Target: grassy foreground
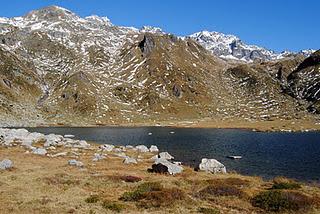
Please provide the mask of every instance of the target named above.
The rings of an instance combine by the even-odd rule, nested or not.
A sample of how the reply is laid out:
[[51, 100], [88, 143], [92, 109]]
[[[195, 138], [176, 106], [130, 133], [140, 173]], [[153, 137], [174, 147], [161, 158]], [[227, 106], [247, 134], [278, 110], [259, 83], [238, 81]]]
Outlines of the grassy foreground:
[[[320, 189], [315, 185], [300, 184], [283, 178], [278, 178], [272, 181], [265, 182], [261, 178], [238, 175], [233, 173], [216, 175], [200, 172], [195, 172], [192, 168], [184, 167], [183, 173], [174, 176], [150, 173], [146, 171], [153, 163], [150, 159], [151, 153], [140, 154], [132, 152], [130, 156], [142, 159], [138, 164], [125, 165], [122, 159], [109, 152], [107, 158], [96, 162], [92, 162], [93, 155], [97, 149], [98, 145], [93, 145], [87, 150], [77, 150], [69, 148], [58, 148], [54, 152], [68, 151], [68, 155], [54, 158], [27, 153], [20, 147], [0, 147], [0, 159], [9, 158], [14, 162], [14, 169], [0, 171], [0, 213], [132, 213], [259, 213], [277, 212], [286, 213], [320, 213]], [[76, 154], [84, 164], [83, 168], [68, 165], [66, 161], [73, 159]]]

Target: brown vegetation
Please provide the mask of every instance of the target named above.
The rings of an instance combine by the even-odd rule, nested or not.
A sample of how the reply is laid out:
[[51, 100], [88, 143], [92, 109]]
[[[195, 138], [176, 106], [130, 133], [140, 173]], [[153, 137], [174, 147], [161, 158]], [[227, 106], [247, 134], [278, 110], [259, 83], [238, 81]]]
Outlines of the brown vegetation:
[[[109, 212], [132, 213], [214, 213], [262, 213], [273, 211], [316, 213], [320, 211], [320, 191], [318, 187], [299, 184], [301, 187], [293, 190], [291, 187], [294, 182], [288, 179], [280, 178], [267, 182], [257, 177], [242, 176], [234, 173], [223, 175], [214, 175], [202, 172], [196, 172], [186, 166], [184, 172], [175, 176], [148, 173], [147, 170], [153, 162], [148, 161], [149, 156], [143, 156], [144, 161], [134, 165], [124, 165], [121, 158], [109, 155], [106, 159], [96, 162], [92, 162], [94, 149], [86, 150], [82, 152], [79, 160], [83, 162], [86, 167], [82, 168], [73, 167], [66, 164], [70, 157], [49, 158], [25, 153], [20, 147], [8, 148], [0, 147], [0, 159], [9, 158], [14, 161], [15, 167], [12, 171], [0, 171], [1, 188], [0, 197], [1, 213], [104, 213]], [[288, 187], [288, 182], [290, 188], [283, 188], [275, 190], [270, 189], [276, 184]]]

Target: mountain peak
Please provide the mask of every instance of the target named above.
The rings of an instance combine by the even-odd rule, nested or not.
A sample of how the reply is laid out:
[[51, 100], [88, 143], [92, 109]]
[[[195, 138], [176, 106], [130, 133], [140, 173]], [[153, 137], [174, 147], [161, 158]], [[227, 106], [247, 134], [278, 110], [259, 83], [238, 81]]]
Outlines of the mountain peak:
[[96, 15], [93, 15], [85, 17], [85, 21], [86, 20], [102, 24], [110, 26], [112, 26], [112, 24], [109, 18], [107, 17], [101, 17]]
[[233, 59], [247, 61], [253, 61], [257, 59], [267, 60], [271, 60], [277, 58], [277, 56], [274, 52], [258, 46], [245, 44], [240, 38], [234, 35], [229, 34], [225, 34], [218, 32], [212, 32], [205, 30], [204, 31], [198, 32], [191, 35], [189, 37], [197, 42], [210, 51], [214, 54], [222, 58]]
[[140, 30], [142, 32], [157, 33], [163, 34], [164, 33], [162, 29], [158, 27], [147, 26], [143, 26]]
[[36, 10], [34, 10], [28, 13], [25, 17], [31, 19], [37, 18], [46, 20], [61, 19], [65, 19], [73, 17], [78, 17], [78, 16], [69, 10], [66, 9], [58, 6], [52, 5], [54, 6], [49, 6]]

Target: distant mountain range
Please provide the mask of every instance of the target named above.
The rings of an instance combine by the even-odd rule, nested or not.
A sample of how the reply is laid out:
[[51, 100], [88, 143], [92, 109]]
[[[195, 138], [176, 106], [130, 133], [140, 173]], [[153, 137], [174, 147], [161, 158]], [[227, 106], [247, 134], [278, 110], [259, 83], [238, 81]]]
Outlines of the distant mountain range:
[[83, 18], [66, 9], [55, 6], [32, 11], [24, 16], [12, 18], [0, 18], [0, 124], [17, 126], [47, 124], [84, 125], [138, 123], [146, 122], [188, 120], [207, 118], [219, 120], [234, 118], [245, 121], [316, 117], [318, 110], [319, 69], [318, 52], [312, 50], [299, 53], [284, 52], [279, 54], [257, 46], [245, 44], [236, 36], [204, 31], [183, 38], [163, 32], [160, 28], [146, 27], [140, 29], [113, 25], [107, 17], [90, 16]]
[[[251, 62], [257, 60], [263, 60], [261, 61], [282, 59], [291, 55], [297, 54], [295, 53], [286, 51], [281, 53], [277, 53], [273, 51], [254, 45], [248, 45], [244, 43], [241, 39], [233, 35], [227, 35], [217, 32], [213, 32], [203, 31], [191, 35], [190, 37], [196, 41], [204, 47], [209, 50], [214, 54], [222, 58], [229, 59], [239, 60]], [[316, 50], [301, 50], [298, 54], [302, 54], [308, 56]]]

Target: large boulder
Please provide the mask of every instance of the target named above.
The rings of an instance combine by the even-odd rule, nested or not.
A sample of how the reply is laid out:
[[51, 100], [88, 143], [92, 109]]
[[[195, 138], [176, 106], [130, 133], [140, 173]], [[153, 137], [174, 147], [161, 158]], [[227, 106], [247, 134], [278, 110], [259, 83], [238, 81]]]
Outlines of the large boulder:
[[203, 171], [214, 173], [214, 174], [219, 173], [226, 173], [226, 167], [221, 163], [215, 159], [211, 159], [203, 158], [200, 164], [199, 165], [199, 169]]
[[93, 159], [93, 161], [97, 161], [105, 159], [105, 156], [103, 154], [95, 153]]
[[0, 164], [0, 170], [4, 170], [9, 169], [13, 167], [13, 162], [12, 161], [8, 159], [5, 159], [1, 161]]
[[138, 151], [143, 153], [148, 152], [149, 152], [149, 149], [144, 145], [139, 145], [135, 147]]
[[108, 144], [103, 144], [105, 145], [100, 146], [100, 150], [101, 149], [104, 151], [111, 152], [114, 148], [116, 146]]
[[149, 148], [150, 152], [155, 153], [159, 152], [159, 150], [157, 146], [153, 145], [151, 145], [150, 150]]
[[137, 164], [138, 163], [136, 159], [135, 158], [127, 157], [129, 156], [125, 157], [124, 161], [123, 162], [123, 163], [128, 164]]
[[159, 158], [157, 159], [156, 159], [154, 164], [152, 166], [151, 172], [162, 173], [169, 173], [170, 175], [174, 175], [182, 172], [183, 171], [183, 167], [173, 163], [165, 159]]
[[68, 147], [79, 148], [83, 149], [88, 148], [90, 147], [90, 143], [89, 145], [85, 140], [76, 140], [68, 139], [67, 137], [67, 142], [65, 146]]
[[159, 158], [169, 160], [171, 160], [175, 158], [167, 152], [161, 152], [160, 154], [159, 152], [159, 156], [158, 154]]

